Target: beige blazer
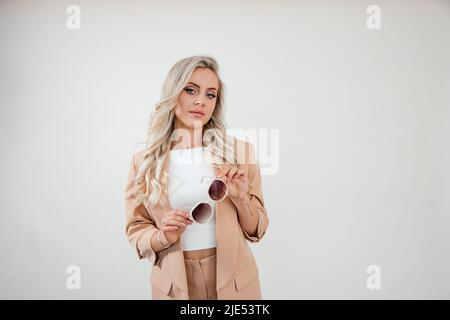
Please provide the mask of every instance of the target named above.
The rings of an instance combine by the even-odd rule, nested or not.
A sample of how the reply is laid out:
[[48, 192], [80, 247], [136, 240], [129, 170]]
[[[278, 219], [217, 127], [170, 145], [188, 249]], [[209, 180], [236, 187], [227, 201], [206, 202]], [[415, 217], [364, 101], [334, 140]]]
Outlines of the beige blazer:
[[[236, 139], [235, 149], [239, 159], [237, 166], [245, 170], [249, 177], [249, 208], [252, 213], [258, 215], [259, 219], [256, 234], [250, 236], [240, 225], [236, 207], [229, 197], [216, 204], [216, 214], [217, 276], [216, 280], [218, 300], [262, 299], [257, 265], [253, 254], [249, 247], [248, 242], [259, 242], [266, 231], [269, 222], [264, 203], [261, 182], [260, 168], [256, 160], [253, 146], [247, 142]], [[159, 204], [153, 208], [142, 204], [137, 205], [134, 197], [129, 194], [137, 171], [142, 161], [142, 151], [133, 155], [130, 166], [128, 180], [125, 190], [126, 224], [126, 234], [130, 243], [135, 249], [139, 259], [147, 258], [152, 263], [151, 267], [150, 278], [153, 299], [169, 299], [185, 300], [189, 299], [184, 257], [179, 240], [170, 247], [155, 253], [150, 244], [150, 240], [153, 235], [161, 226], [161, 220], [166, 212], [175, 209], [171, 207], [167, 198], [165, 205]], [[167, 170], [170, 158], [164, 165], [164, 170]]]

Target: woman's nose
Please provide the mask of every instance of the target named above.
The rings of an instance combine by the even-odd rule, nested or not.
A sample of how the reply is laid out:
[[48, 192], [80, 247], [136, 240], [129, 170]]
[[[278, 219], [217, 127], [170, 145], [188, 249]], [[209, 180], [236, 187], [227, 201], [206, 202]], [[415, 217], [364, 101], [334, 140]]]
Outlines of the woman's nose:
[[204, 104], [203, 100], [199, 98], [200, 99], [196, 100], [195, 105], [199, 106], [198, 105], [204, 106]]

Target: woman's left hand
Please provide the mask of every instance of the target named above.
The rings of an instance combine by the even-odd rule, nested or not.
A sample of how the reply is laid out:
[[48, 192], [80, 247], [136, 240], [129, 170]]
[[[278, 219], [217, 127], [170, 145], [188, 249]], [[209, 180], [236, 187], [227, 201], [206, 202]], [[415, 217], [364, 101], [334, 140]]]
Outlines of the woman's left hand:
[[241, 202], [246, 198], [249, 187], [249, 179], [247, 173], [243, 170], [231, 165], [222, 165], [220, 169], [216, 169], [216, 173], [217, 177], [223, 179], [227, 183], [228, 191], [228, 195], [233, 202]]

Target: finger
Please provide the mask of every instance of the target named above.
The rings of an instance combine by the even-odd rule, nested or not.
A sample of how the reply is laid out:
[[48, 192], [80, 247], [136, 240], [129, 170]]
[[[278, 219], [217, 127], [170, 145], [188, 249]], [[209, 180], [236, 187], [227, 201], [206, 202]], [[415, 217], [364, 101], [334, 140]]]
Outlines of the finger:
[[171, 217], [184, 217], [188, 216], [188, 213], [184, 211], [179, 210], [175, 210], [172, 214], [168, 215]]
[[174, 212], [166, 216], [162, 219], [163, 224], [169, 224], [169, 221], [176, 221], [185, 222], [186, 217], [183, 215], [178, 214]]
[[187, 217], [186, 220], [188, 224], [192, 224], [193, 222], [193, 220], [189, 217]]
[[176, 209], [174, 210], [170, 213], [182, 216], [186, 215], [187, 211], [180, 209]]
[[186, 225], [186, 223], [173, 219], [167, 219], [165, 225], [170, 226], [174, 226], [185, 227]]
[[175, 215], [171, 217], [172, 219], [188, 224], [192, 223], [189, 218], [183, 215], [184, 216]]
[[189, 213], [185, 211], [177, 209], [169, 212], [166, 216], [168, 218], [172, 218], [176, 216], [184, 217], [188, 217], [189, 215]]
[[166, 231], [170, 231], [177, 230], [178, 228], [178, 226], [163, 226], [163, 229], [161, 230]]
[[188, 217], [182, 216], [184, 217], [177, 217], [177, 220], [183, 222], [187, 224], [192, 224], [192, 220]]
[[190, 221], [190, 213], [188, 211], [179, 209], [177, 210], [176, 211], [175, 216], [178, 216], [185, 219]]
[[161, 221], [163, 225], [168, 225], [170, 220], [174, 218], [176, 215], [176, 210], [172, 210], [172, 211], [167, 212], [164, 216]]

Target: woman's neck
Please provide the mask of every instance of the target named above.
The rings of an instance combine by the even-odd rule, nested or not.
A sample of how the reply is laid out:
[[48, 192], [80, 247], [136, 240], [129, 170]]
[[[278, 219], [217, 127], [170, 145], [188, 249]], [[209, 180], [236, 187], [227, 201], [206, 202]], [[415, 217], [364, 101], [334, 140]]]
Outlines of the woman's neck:
[[172, 141], [170, 149], [187, 149], [201, 147], [203, 146], [203, 127], [194, 128], [190, 128], [186, 126], [180, 125], [177, 120], [174, 127], [174, 130], [182, 130], [182, 134], [173, 138], [176, 138]]

